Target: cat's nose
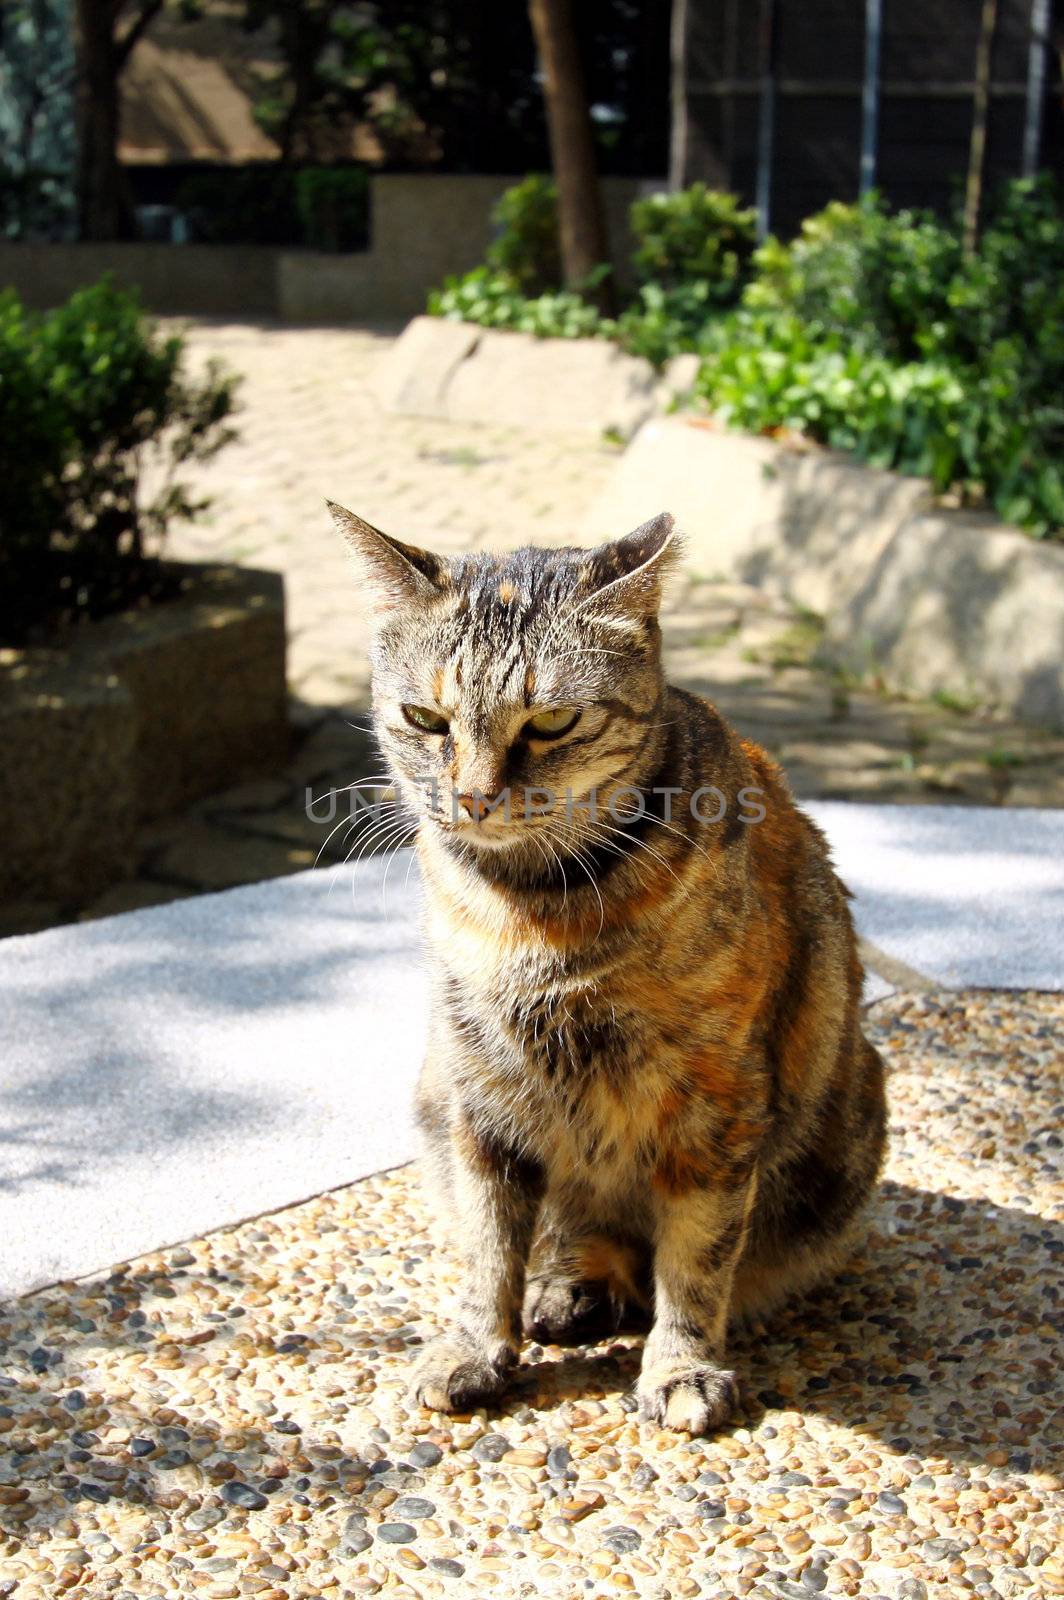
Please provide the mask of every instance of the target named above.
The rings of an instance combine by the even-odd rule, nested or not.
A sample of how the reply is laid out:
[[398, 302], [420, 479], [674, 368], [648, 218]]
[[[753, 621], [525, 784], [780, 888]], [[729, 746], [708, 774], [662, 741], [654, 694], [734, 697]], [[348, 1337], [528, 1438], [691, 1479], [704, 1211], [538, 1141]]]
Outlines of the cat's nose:
[[457, 794], [457, 802], [473, 821], [478, 822], [498, 805], [506, 792], [502, 790], [487, 795], [476, 789], [471, 793]]

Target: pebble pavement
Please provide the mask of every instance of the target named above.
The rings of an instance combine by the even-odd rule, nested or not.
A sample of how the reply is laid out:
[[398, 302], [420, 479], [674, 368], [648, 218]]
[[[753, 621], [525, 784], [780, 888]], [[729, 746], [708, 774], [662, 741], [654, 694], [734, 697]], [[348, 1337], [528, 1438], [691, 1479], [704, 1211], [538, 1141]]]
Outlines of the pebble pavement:
[[1038, 1597], [1064, 1593], [1061, 1541], [1059, 1323], [1064, 1204], [1060, 1157], [1062, 997], [971, 992], [898, 994], [873, 1006], [868, 1023], [891, 1068], [892, 1139], [866, 1242], [838, 1281], [732, 1343], [744, 1387], [739, 1420], [709, 1441], [667, 1434], [636, 1420], [629, 1394], [638, 1366], [638, 1340], [626, 1338], [582, 1350], [526, 1347], [517, 1381], [500, 1408], [454, 1419], [411, 1409], [404, 1394], [408, 1363], [458, 1273], [446, 1251], [434, 1248], [413, 1167], [400, 1170], [0, 1307], [0, 1596], [40, 1600], [67, 1593], [133, 1599], [336, 1600], [380, 1592], [390, 1596], [749, 1596]]

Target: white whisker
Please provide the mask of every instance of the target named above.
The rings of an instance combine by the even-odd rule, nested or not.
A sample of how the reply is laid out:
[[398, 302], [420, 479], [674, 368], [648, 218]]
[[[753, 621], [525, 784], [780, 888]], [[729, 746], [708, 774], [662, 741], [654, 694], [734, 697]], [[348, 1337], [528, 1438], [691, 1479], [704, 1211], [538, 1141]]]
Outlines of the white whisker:
[[402, 836], [392, 849], [384, 873], [381, 890], [383, 914], [387, 917], [387, 906], [386, 893], [388, 874], [399, 849], [404, 848], [409, 841], [409, 837], [417, 831], [417, 821], [407, 823], [406, 833], [408, 837], [404, 840]]
[[[333, 837], [341, 828], [346, 826], [351, 827], [361, 820], [362, 813], [356, 812], [349, 816], [342, 819], [331, 828], [329, 833], [319, 848], [315, 858], [314, 865], [316, 867]], [[376, 803], [376, 809], [399, 806], [400, 802], [394, 799], [378, 799]], [[347, 833], [343, 841], [346, 845]]]

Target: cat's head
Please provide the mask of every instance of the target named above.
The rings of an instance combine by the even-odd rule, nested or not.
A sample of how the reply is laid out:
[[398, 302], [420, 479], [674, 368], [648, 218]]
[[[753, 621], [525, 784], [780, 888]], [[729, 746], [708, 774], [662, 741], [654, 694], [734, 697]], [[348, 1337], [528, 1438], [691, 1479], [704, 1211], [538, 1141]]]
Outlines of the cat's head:
[[443, 556], [397, 541], [340, 507], [329, 507], [349, 547], [373, 625], [372, 674], [375, 723], [379, 742], [408, 809], [457, 847], [497, 852], [563, 843], [587, 832], [578, 802], [592, 793], [603, 802], [623, 784], [647, 784], [661, 740], [663, 679], [658, 618], [662, 577], [678, 551], [671, 517], [664, 513], [622, 538], [591, 550], [525, 548], [506, 555], [470, 554]]

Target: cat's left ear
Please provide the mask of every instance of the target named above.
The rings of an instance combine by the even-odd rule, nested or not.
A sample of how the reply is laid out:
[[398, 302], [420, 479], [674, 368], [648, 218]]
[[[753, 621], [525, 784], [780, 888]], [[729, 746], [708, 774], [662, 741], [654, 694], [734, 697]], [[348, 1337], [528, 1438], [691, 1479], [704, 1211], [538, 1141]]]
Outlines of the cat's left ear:
[[660, 604], [663, 579], [678, 559], [681, 552], [681, 541], [670, 513], [663, 512], [622, 538], [600, 547], [591, 553], [587, 563], [587, 585], [593, 592], [593, 597], [584, 609], [600, 610], [642, 617], [655, 614]]
[[433, 553], [401, 542], [383, 533], [355, 514], [330, 501], [325, 501], [335, 524], [347, 544], [357, 569], [379, 610], [389, 611], [434, 599], [449, 584], [450, 576], [445, 562]]

